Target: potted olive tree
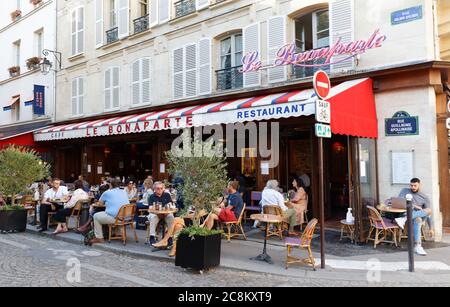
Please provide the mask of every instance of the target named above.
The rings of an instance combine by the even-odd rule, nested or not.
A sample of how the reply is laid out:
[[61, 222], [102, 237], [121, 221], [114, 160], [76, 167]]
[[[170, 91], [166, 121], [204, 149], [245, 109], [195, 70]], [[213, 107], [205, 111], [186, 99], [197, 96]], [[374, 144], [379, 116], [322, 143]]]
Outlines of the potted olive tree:
[[223, 150], [219, 147], [214, 147], [212, 142], [204, 142], [197, 139], [192, 142], [189, 136], [189, 145], [186, 147], [187, 141], [183, 142], [183, 150], [177, 149], [173, 149], [167, 153], [169, 165], [169, 173], [173, 176], [178, 176], [182, 178], [181, 188], [185, 209], [190, 207], [194, 209], [193, 225], [182, 230], [178, 236], [177, 241], [176, 265], [185, 268], [190, 268], [202, 271], [220, 265], [221, 243], [221, 231], [213, 230], [209, 230], [201, 227], [201, 214], [204, 212], [210, 213], [214, 208], [217, 201], [223, 194], [226, 188], [227, 182], [227, 165]]
[[0, 152], [0, 194], [6, 202], [0, 206], [0, 231], [5, 232], [22, 232], [26, 230], [27, 212], [22, 205], [16, 205], [15, 202], [18, 195], [27, 191], [29, 185], [48, 176], [49, 172], [49, 166], [43, 163], [35, 151], [20, 147], [10, 146]]

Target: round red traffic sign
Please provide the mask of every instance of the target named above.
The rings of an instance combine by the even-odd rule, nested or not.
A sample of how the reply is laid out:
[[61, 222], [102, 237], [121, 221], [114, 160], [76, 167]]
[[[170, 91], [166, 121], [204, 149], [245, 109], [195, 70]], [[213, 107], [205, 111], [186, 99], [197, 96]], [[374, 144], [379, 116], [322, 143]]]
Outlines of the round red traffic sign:
[[327, 73], [321, 70], [315, 73], [313, 81], [314, 89], [317, 95], [320, 99], [325, 100], [328, 96], [330, 92], [331, 88], [331, 84], [330, 79]]

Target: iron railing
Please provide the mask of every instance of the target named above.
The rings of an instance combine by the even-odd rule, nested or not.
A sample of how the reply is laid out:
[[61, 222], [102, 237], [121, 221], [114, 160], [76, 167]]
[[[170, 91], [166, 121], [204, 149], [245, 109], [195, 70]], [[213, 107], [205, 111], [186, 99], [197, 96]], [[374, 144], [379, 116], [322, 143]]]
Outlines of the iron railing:
[[145, 31], [149, 29], [149, 15], [146, 15], [136, 19], [133, 21], [134, 25], [134, 32], [135, 34], [138, 33]]
[[242, 66], [235, 66], [237, 67], [233, 67], [216, 71], [217, 86], [217, 90], [219, 91], [223, 91], [233, 89], [238, 89], [243, 87], [243, 74], [240, 70], [242, 69]]
[[119, 37], [118, 36], [118, 27], [116, 27], [111, 29], [107, 31], [106, 30], [107, 44], [112, 43], [116, 41], [118, 41]]
[[196, 1], [194, 0], [182, 0], [180, 1], [179, 1], [174, 4], [175, 10], [175, 18], [179, 18], [190, 14], [195, 12], [196, 10]]

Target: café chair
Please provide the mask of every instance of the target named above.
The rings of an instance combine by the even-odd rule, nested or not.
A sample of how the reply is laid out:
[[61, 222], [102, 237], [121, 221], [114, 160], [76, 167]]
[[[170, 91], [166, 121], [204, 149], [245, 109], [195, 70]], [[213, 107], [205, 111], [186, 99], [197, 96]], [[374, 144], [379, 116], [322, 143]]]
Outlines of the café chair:
[[230, 242], [231, 238], [238, 237], [243, 234], [244, 240], [248, 240], [247, 239], [245, 232], [243, 228], [242, 222], [246, 206], [245, 203], [237, 221], [221, 223], [222, 231], [224, 226], [226, 227], [226, 232], [224, 233], [227, 238], [228, 242]]
[[[135, 221], [134, 222], [136, 207], [133, 203], [128, 205], [125, 205], [121, 207], [117, 216], [114, 224], [108, 225], [109, 229], [109, 237], [108, 241], [110, 244], [111, 240], [120, 239], [123, 241], [123, 245], [126, 245], [127, 236], [126, 231], [126, 227], [129, 226], [133, 230], [136, 243], [140, 243], [139, 242], [134, 225]], [[113, 228], [122, 228], [121, 236], [113, 236], [112, 233]]]
[[72, 209], [71, 214], [66, 220], [66, 224], [69, 225], [69, 222], [71, 218], [74, 218], [76, 224], [74, 229], [78, 229], [80, 226], [80, 219], [83, 206], [83, 204], [88, 203], [89, 205], [89, 201], [87, 200], [81, 200], [76, 203], [76, 204]]
[[[259, 204], [259, 203], [261, 200], [262, 196], [262, 192], [254, 191], [251, 192], [250, 200], [251, 202], [249, 206], [246, 206], [246, 208], [244, 214], [244, 221], [250, 220], [249, 219], [247, 212], [255, 212], [260, 213], [261, 211], [261, 207]], [[256, 201], [256, 205], [255, 203]]]
[[[269, 238], [272, 236], [278, 236], [282, 241], [283, 237], [283, 231], [285, 222], [283, 221], [284, 222], [271, 223], [267, 223], [266, 227], [268, 227], [267, 238]], [[266, 214], [274, 215], [283, 217], [282, 211], [280, 207], [275, 205], [267, 205], [263, 207], [263, 213]]]
[[[370, 223], [370, 228], [368, 236], [366, 240], [366, 244], [370, 241], [374, 241], [374, 248], [376, 248], [378, 244], [383, 243], [388, 243], [393, 244], [398, 248], [397, 238], [398, 236], [399, 226], [393, 223], [389, 220], [387, 218], [383, 218], [377, 210], [377, 209], [371, 206], [367, 206], [369, 219]], [[392, 237], [392, 241], [386, 240], [390, 234]], [[374, 233], [374, 237], [372, 239], [372, 233]], [[380, 238], [381, 233], [382, 237]]]
[[[316, 227], [318, 223], [318, 219], [312, 219], [308, 224], [305, 229], [303, 233], [300, 238], [292, 237], [287, 237], [285, 240], [285, 244], [287, 248], [287, 254], [285, 268], [287, 269], [290, 264], [300, 263], [312, 265], [314, 271], [316, 271], [315, 263], [315, 259], [312, 252], [311, 248], [311, 244]], [[294, 248], [297, 247], [301, 250], [303, 249], [307, 250], [308, 254], [308, 258], [297, 258], [292, 256], [292, 248]]]
[[[408, 223], [405, 223], [404, 229], [399, 229], [399, 234], [398, 243], [400, 244], [403, 238], [404, 239], [408, 239]], [[421, 223], [421, 237], [422, 241], [427, 241], [427, 238], [425, 234], [425, 228], [427, 221], [426, 223], [426, 220]]]

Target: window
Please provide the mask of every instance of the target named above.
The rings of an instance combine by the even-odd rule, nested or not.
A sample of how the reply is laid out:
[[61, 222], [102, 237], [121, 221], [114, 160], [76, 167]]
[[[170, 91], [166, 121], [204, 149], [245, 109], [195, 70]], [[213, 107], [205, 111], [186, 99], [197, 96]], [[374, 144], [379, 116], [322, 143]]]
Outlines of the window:
[[16, 6], [17, 10], [21, 10], [21, 0], [17, 0], [16, 2]]
[[35, 46], [36, 52], [36, 56], [40, 57], [41, 55], [42, 57], [42, 52], [44, 48], [43, 46], [44, 42], [43, 40], [44, 38], [44, 33], [42, 29], [35, 32], [35, 40], [36, 48]]
[[[297, 19], [295, 23], [295, 35], [297, 50], [299, 52], [321, 48], [328, 47], [330, 39], [329, 20], [329, 10], [320, 10], [307, 15], [305, 15]], [[298, 78], [311, 77], [315, 72], [319, 68], [294, 66], [294, 75]], [[307, 64], [322, 64], [316, 60], [305, 63]], [[328, 68], [324, 70], [330, 70]]]
[[151, 101], [151, 58], [143, 58], [136, 61], [132, 64], [132, 104], [138, 105], [143, 104], [149, 104]]
[[13, 61], [14, 65], [15, 66], [20, 67], [21, 65], [21, 42], [20, 40], [13, 43], [14, 55]]
[[84, 7], [80, 7], [72, 11], [71, 37], [72, 45], [72, 56], [79, 54], [84, 52]]
[[84, 96], [85, 95], [84, 88], [84, 79], [80, 77], [79, 78], [73, 79], [72, 82], [72, 96], [71, 100], [72, 106], [72, 116], [79, 116], [83, 114], [83, 110]]
[[11, 109], [12, 111], [11, 116], [12, 114], [12, 121], [16, 121], [16, 122], [20, 121], [20, 96], [16, 96], [12, 98], [18, 98], [18, 101], [17, 101], [13, 104]]
[[113, 67], [105, 71], [104, 78], [104, 96], [105, 110], [109, 110], [118, 109], [120, 105], [120, 71], [119, 67]]
[[117, 27], [117, 0], [110, 0], [110, 12], [109, 16], [110, 24], [110, 29]]
[[148, 0], [139, 0], [140, 11], [140, 15], [138, 16], [142, 17], [147, 15], [148, 13]]
[[242, 34], [235, 34], [224, 39], [220, 41], [220, 70], [216, 72], [217, 74], [217, 86], [218, 90], [224, 90], [237, 88], [241, 88], [243, 85], [243, 80], [242, 75], [239, 71], [242, 66], [243, 49], [243, 45]]

